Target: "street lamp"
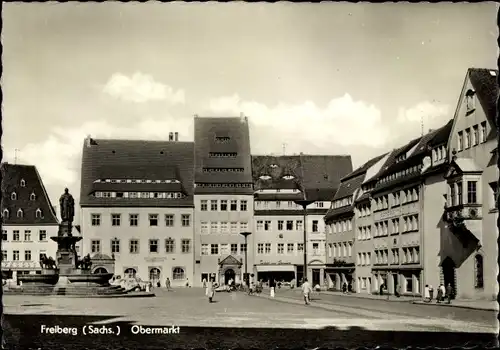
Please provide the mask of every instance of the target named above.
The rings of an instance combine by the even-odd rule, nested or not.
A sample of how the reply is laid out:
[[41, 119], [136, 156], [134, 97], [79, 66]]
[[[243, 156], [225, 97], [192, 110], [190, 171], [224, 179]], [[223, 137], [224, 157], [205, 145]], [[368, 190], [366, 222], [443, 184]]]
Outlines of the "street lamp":
[[248, 276], [247, 259], [248, 251], [247, 236], [251, 235], [251, 232], [240, 232], [240, 234], [244, 236], [245, 240], [245, 248], [246, 246], [245, 253], [245, 267], [244, 280], [246, 283], [248, 287], [249, 285]]
[[304, 199], [302, 200], [298, 200], [294, 201], [296, 204], [302, 206], [303, 210], [303, 250], [304, 256], [303, 275], [303, 279], [304, 281], [307, 277], [307, 220], [306, 222], [307, 216], [307, 206], [315, 201], [307, 200], [306, 198], [305, 191], [304, 193]]

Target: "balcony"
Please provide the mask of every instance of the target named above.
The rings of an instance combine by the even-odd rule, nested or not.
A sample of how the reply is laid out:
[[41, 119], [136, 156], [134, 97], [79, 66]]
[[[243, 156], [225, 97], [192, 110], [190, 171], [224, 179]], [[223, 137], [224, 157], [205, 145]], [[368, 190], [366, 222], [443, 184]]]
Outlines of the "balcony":
[[445, 208], [444, 216], [444, 220], [448, 223], [448, 227], [451, 231], [462, 243], [464, 247], [465, 247], [472, 243], [480, 247], [482, 244], [482, 206], [479, 204], [467, 204], [465, 205], [461, 204], [461, 205]]

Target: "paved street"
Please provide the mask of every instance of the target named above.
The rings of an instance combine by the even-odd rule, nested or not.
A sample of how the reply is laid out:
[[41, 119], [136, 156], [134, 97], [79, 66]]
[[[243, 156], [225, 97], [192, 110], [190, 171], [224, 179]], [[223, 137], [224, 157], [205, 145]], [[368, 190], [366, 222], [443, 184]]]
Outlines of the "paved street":
[[[374, 345], [385, 344], [395, 346], [414, 345], [418, 342], [432, 345], [444, 341], [442, 334], [446, 332], [444, 345], [463, 345], [466, 341], [480, 342], [492, 342], [497, 331], [495, 313], [487, 311], [431, 307], [401, 302], [392, 303], [379, 300], [366, 300], [332, 295], [316, 297], [313, 303], [329, 304], [327, 308], [309, 307], [301, 304], [300, 294], [288, 292], [288, 302], [260, 297], [249, 296], [243, 293], [216, 293], [216, 303], [209, 304], [201, 288], [180, 289], [170, 292], [160, 289], [153, 290], [158, 294], [156, 298], [133, 299], [45, 297], [4, 296], [5, 330], [9, 344], [21, 344], [25, 347], [53, 348], [57, 345], [78, 348], [88, 347], [90, 343], [115, 348], [165, 348], [166, 344], [173, 347], [216, 347], [250, 347], [267, 348], [266, 343], [272, 339], [274, 346], [334, 346], [356, 347], [369, 343]], [[40, 334], [41, 324], [78, 328], [80, 333], [85, 324], [121, 326], [121, 336], [99, 335], [79, 336]], [[130, 328], [133, 324], [147, 326], [180, 326], [180, 335], [133, 335]]]

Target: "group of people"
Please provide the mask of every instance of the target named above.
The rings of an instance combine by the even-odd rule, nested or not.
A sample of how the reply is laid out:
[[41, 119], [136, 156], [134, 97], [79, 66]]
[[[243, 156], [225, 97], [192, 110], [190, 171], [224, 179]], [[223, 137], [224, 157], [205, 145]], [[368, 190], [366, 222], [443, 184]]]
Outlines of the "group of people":
[[[437, 289], [436, 303], [440, 303], [446, 300], [448, 304], [450, 304], [453, 297], [453, 293], [454, 293], [453, 289], [450, 283], [449, 282], [445, 289], [444, 284], [440, 284]], [[424, 289], [424, 301], [429, 303], [433, 301], [434, 295], [434, 290], [432, 286], [433, 285], [426, 285]]]

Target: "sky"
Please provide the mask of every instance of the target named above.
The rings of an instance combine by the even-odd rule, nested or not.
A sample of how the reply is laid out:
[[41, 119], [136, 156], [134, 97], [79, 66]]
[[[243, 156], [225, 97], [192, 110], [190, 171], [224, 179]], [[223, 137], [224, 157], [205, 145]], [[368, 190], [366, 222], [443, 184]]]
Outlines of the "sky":
[[466, 72], [469, 67], [496, 68], [497, 43], [496, 8], [494, 3], [393, 4], [345, 3], [158, 3], [65, 3], [3, 3], [3, 45], [2, 108], [4, 161], [36, 165], [54, 206], [66, 186], [78, 201], [83, 141], [85, 137], [166, 140], [169, 132], [178, 131], [180, 140], [193, 141], [193, 115], [213, 117], [245, 115], [249, 117], [252, 154], [351, 154], [354, 167], [421, 135], [423, 122], [425, 131], [440, 127], [453, 117]]

